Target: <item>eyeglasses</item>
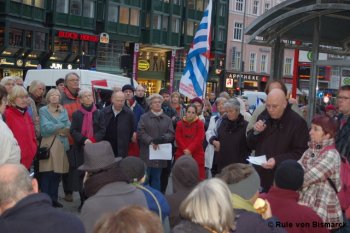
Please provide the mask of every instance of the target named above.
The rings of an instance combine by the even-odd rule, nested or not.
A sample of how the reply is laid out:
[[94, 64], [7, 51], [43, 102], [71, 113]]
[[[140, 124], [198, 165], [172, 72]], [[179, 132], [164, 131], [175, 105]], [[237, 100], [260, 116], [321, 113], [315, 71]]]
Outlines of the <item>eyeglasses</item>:
[[79, 82], [79, 79], [70, 79], [69, 82]]
[[340, 96], [338, 96], [337, 99], [340, 100], [349, 100], [350, 98], [350, 97]]

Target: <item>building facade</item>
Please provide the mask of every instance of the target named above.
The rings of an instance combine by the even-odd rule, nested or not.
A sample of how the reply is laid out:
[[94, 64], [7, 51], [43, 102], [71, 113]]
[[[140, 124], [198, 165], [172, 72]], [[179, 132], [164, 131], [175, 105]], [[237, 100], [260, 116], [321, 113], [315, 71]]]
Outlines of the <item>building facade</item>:
[[[148, 94], [158, 92], [160, 88], [172, 86], [176, 90], [184, 68], [186, 64], [186, 54], [192, 42], [195, 33], [209, 0], [151, 0], [147, 1], [137, 0], [0, 0], [0, 77], [11, 75], [25, 76], [26, 70], [39, 68], [64, 69], [89, 69], [137, 77], [138, 82], [146, 86]], [[229, 0], [218, 0], [213, 2], [212, 27], [212, 34], [210, 74], [208, 85], [208, 92], [217, 90], [221, 75], [225, 65], [225, 59]]]

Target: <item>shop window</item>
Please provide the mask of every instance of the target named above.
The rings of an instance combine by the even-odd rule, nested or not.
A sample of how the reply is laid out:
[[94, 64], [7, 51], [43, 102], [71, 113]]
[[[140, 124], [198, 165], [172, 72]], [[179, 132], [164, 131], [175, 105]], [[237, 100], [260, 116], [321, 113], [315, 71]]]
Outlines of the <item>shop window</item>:
[[287, 75], [292, 75], [292, 60], [294, 59], [290, 58], [285, 58], [284, 69], [284, 74]]
[[195, 9], [195, 0], [188, 0], [187, 3], [188, 9]]
[[254, 72], [256, 71], [256, 54], [254, 53], [250, 53], [249, 66], [249, 71]]
[[161, 16], [159, 15], [154, 15], [153, 18], [153, 29], [157, 29], [160, 30], [161, 28]]
[[172, 23], [172, 32], [177, 33], [181, 32], [180, 31], [180, 19], [178, 18], [173, 18]]
[[84, 0], [83, 12], [83, 16], [86, 17], [90, 18], [94, 18], [95, 6], [95, 1], [93, 0]]
[[9, 45], [14, 46], [22, 46], [22, 31], [13, 29], [9, 31]]
[[44, 0], [34, 0], [34, 6], [40, 8], [44, 8]]
[[70, 3], [70, 14], [79, 16], [81, 15], [82, 7], [82, 0], [72, 0]]
[[69, 0], [57, 0], [56, 3], [56, 11], [60, 13], [63, 13], [68, 14], [69, 6]]
[[131, 12], [130, 25], [137, 26], [139, 26], [140, 18], [140, 10], [138, 9], [132, 9], [131, 7]]
[[108, 21], [111, 22], [118, 22], [118, 6], [117, 4], [113, 2], [109, 2], [108, 13]]
[[83, 52], [88, 55], [95, 55], [96, 47], [96, 43], [92, 42], [84, 41], [82, 41], [82, 52]]
[[120, 7], [119, 19], [119, 23], [124, 24], [129, 24], [129, 8], [124, 7]]
[[71, 52], [77, 54], [79, 51], [79, 41], [77, 41], [73, 40], [72, 43], [72, 45]]
[[266, 73], [267, 71], [267, 64], [268, 60], [266, 59], [268, 59], [266, 54], [262, 54], [261, 57], [260, 68], [260, 72], [262, 73]]
[[186, 35], [191, 36], [195, 35], [194, 34], [194, 22], [192, 21], [187, 21], [187, 30]]
[[31, 48], [32, 46], [32, 32], [28, 31], [26, 31], [26, 33], [25, 44], [27, 48]]
[[57, 37], [55, 37], [54, 46], [54, 52], [67, 52], [69, 51], [69, 47], [71, 43], [70, 39], [61, 38]]
[[196, 10], [201, 11], [203, 11], [203, 0], [197, 0], [196, 3]]
[[167, 31], [168, 29], [168, 21], [169, 17], [167, 16], [163, 16], [162, 19], [163, 19], [162, 22], [162, 29], [163, 31]]
[[46, 41], [46, 37], [45, 33], [39, 32], [35, 32], [34, 35], [34, 49], [39, 50], [45, 50]]
[[0, 28], [0, 46], [2, 47], [4, 44], [4, 28]]
[[243, 28], [243, 23], [237, 22], [235, 22], [234, 27], [234, 31], [233, 40], [237, 40], [240, 41], [242, 40]]

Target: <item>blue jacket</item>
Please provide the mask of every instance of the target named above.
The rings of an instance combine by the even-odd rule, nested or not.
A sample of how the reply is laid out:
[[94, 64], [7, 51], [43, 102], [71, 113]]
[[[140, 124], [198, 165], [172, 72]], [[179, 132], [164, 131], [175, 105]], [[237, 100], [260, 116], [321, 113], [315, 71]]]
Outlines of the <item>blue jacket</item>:
[[170, 213], [170, 208], [168, 203], [164, 195], [159, 191], [155, 189], [148, 185], [142, 185], [147, 191], [143, 189], [142, 190], [145, 196], [149, 210], [153, 211], [154, 212], [158, 215], [159, 215], [159, 210], [157, 205], [154, 199], [151, 195], [148, 191], [149, 191], [153, 194], [156, 198], [159, 204], [161, 209], [162, 219], [163, 221]]

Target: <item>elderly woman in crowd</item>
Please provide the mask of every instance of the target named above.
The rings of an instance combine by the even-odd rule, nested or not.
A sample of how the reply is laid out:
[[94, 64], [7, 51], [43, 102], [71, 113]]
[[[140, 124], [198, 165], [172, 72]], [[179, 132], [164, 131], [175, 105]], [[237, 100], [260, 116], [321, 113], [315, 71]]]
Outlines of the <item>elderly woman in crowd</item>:
[[35, 130], [37, 138], [41, 137], [40, 136], [40, 130], [39, 113], [39, 109], [44, 106], [46, 105], [44, 97], [46, 88], [44, 83], [40, 81], [34, 80], [33, 80], [30, 85], [29, 90], [29, 102], [30, 112], [33, 122], [34, 122]]
[[138, 136], [140, 148], [140, 158], [146, 163], [147, 167], [147, 176], [150, 186], [158, 190], [161, 190], [160, 179], [162, 168], [164, 168], [168, 165], [166, 160], [150, 160], [149, 153], [149, 146], [151, 145], [155, 151], [157, 150], [160, 144], [173, 142], [174, 138], [174, 130], [171, 118], [170, 118], [163, 112], [162, 107], [163, 97], [158, 94], [154, 94], [149, 97], [149, 103], [150, 111], [149, 111], [142, 115], [140, 120], [138, 124]]
[[217, 178], [211, 178], [213, 179], [205, 180], [198, 184], [180, 205], [180, 214], [182, 221], [170, 232], [175, 233], [228, 233], [235, 229], [234, 218], [234, 212], [231, 203], [231, 194], [229, 188], [224, 182]]
[[6, 89], [8, 95], [10, 94], [12, 90], [15, 85], [15, 79], [13, 77], [7, 76], [9, 77], [5, 77], [0, 81], [0, 85], [4, 86]]
[[240, 102], [234, 98], [227, 101], [224, 106], [226, 113], [222, 118], [220, 125], [217, 129], [217, 136], [213, 136], [209, 140], [210, 143], [213, 144], [216, 150], [219, 151], [219, 155], [217, 159], [218, 167], [218, 171], [220, 172], [222, 168], [232, 163], [247, 163], [246, 159], [251, 151], [247, 146], [245, 133], [248, 122], [244, 120], [243, 116], [240, 113]]
[[312, 208], [322, 219], [326, 223], [330, 223], [329, 229], [334, 230], [340, 227], [339, 224], [343, 222], [341, 206], [337, 197], [337, 193], [340, 189], [341, 185], [340, 176], [340, 156], [334, 145], [335, 144], [334, 139], [339, 126], [336, 120], [327, 116], [321, 115], [316, 115], [311, 122], [309, 149], [305, 151], [299, 162], [302, 166], [304, 170], [304, 181], [300, 195], [299, 202]]
[[51, 146], [49, 159], [39, 161], [39, 172], [41, 172], [40, 187], [42, 192], [46, 193], [51, 197], [54, 207], [64, 207], [58, 201], [58, 190], [61, 174], [68, 172], [69, 166], [66, 152], [69, 148], [68, 137], [70, 122], [68, 118], [67, 111], [59, 104], [61, 95], [58, 89], [51, 89], [46, 96], [46, 101], [48, 105], [43, 107], [39, 110], [41, 134], [42, 137], [41, 146], [45, 146], [49, 148]]
[[[94, 103], [92, 91], [88, 89], [79, 90], [78, 97], [81, 103], [81, 107], [73, 113], [71, 125], [70, 132], [74, 140], [74, 149], [75, 153], [70, 154], [75, 157], [69, 162], [75, 161], [74, 168], [78, 167], [83, 164], [83, 149], [85, 144], [98, 142], [102, 141], [105, 135], [106, 130], [105, 126], [104, 117], [100, 110], [97, 109]], [[84, 174], [75, 169], [72, 172], [72, 176], [79, 179], [75, 179], [76, 182], [72, 182], [72, 191], [79, 191], [81, 196], [81, 207], [84, 199], [82, 193], [82, 186]]]
[[211, 117], [209, 124], [209, 126], [206, 132], [206, 140], [208, 144], [205, 150], [205, 166], [207, 170], [208, 174], [207, 176], [209, 177], [214, 176], [218, 173], [217, 168], [218, 151], [215, 151], [213, 144], [209, 143], [211, 138], [213, 137], [217, 137], [217, 128], [219, 127], [225, 112], [224, 104], [227, 102], [227, 99], [223, 97], [218, 97], [215, 101], [215, 105], [218, 113]]
[[1, 164], [10, 163], [20, 163], [20, 154], [21, 152], [16, 139], [15, 139], [13, 134], [6, 124], [3, 120], [2, 118], [2, 114], [4, 114], [7, 102], [7, 92], [4, 86], [0, 85], [0, 139], [0, 149], [1, 153], [0, 160], [0, 166]]
[[5, 114], [6, 122], [8, 126], [11, 130], [19, 145], [21, 150], [21, 162], [28, 170], [32, 163], [37, 150], [37, 146], [34, 127], [32, 120], [29, 115], [27, 111], [28, 105], [28, 93], [23, 87], [19, 86], [14, 86], [11, 92], [8, 97], [9, 105], [7, 109], [6, 107]]
[[198, 165], [199, 169], [199, 176], [201, 180], [205, 179], [204, 154], [203, 146], [204, 134], [205, 134], [204, 129], [204, 122], [200, 121], [197, 115], [197, 109], [195, 105], [191, 104], [186, 107], [186, 114], [181, 121], [177, 122], [175, 138], [177, 146], [175, 154], [175, 160], [184, 155], [192, 156], [196, 161]]
[[181, 96], [179, 92], [173, 92], [170, 96], [170, 101], [171, 107], [175, 110], [176, 110], [177, 117], [178, 119], [182, 119], [185, 115], [186, 111], [181, 102]]

